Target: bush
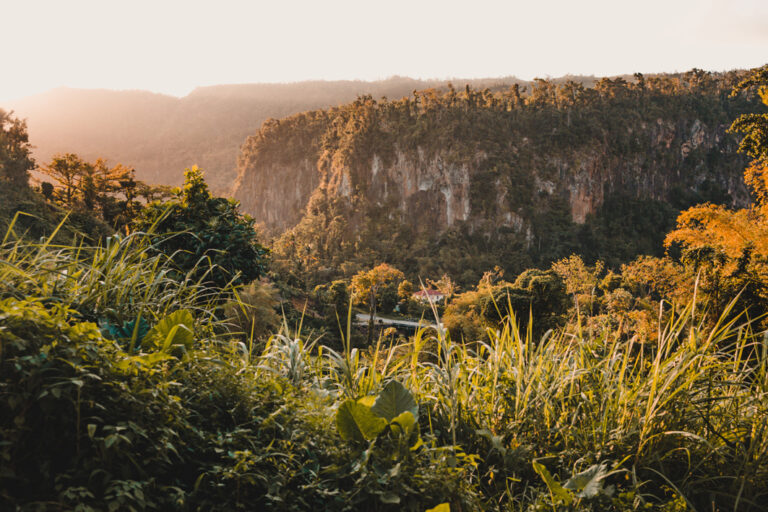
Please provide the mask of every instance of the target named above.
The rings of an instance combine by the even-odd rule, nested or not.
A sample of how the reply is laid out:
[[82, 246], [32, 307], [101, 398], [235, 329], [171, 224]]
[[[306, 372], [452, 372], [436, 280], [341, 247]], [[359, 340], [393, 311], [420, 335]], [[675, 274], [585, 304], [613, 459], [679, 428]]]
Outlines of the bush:
[[268, 251], [258, 242], [253, 219], [238, 212], [238, 205], [236, 201], [211, 196], [200, 169], [194, 167], [185, 171], [185, 183], [182, 189], [177, 191], [176, 199], [164, 202], [153, 202], [144, 209], [132, 228], [136, 231], [150, 232], [156, 237], [152, 247], [171, 258], [184, 274], [194, 270], [196, 278], [222, 288], [229, 284], [246, 284], [266, 274], [266, 259]]

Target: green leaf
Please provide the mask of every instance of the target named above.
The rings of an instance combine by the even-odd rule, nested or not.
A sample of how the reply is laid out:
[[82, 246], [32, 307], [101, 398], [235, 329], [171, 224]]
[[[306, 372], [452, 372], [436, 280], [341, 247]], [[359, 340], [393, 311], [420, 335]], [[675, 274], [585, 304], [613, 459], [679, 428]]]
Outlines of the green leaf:
[[450, 504], [448, 503], [444, 503], [437, 505], [437, 506], [427, 510], [424, 512], [450, 512]]
[[571, 504], [573, 500], [573, 496], [569, 491], [564, 488], [554, 479], [545, 466], [535, 461], [532, 461], [533, 469], [541, 476], [548, 488], [554, 505], [563, 504], [567, 506]]
[[414, 444], [414, 445], [410, 447], [411, 452], [412, 451], [415, 451], [425, 444], [422, 438], [419, 436], [417, 440]]
[[387, 425], [385, 420], [375, 415], [368, 406], [353, 400], [346, 400], [339, 408], [336, 414], [336, 424], [342, 438], [348, 441], [357, 441], [372, 440], [382, 432]]
[[401, 434], [410, 435], [413, 431], [416, 424], [416, 420], [413, 414], [409, 411], [405, 411], [393, 419], [390, 424], [393, 431]]
[[171, 359], [175, 357], [163, 352], [157, 352], [155, 353], [147, 354], [139, 356], [135, 356], [127, 357], [118, 362], [116, 365], [120, 370], [125, 371], [135, 366], [151, 367], [160, 362]]
[[411, 393], [401, 384], [397, 381], [391, 380], [381, 392], [371, 408], [372, 412], [377, 415], [384, 418], [389, 422], [404, 412], [409, 411], [413, 416], [415, 421], [418, 417], [418, 407]]
[[602, 480], [608, 475], [606, 464], [594, 464], [584, 471], [574, 475], [564, 484], [564, 488], [575, 492], [579, 498], [592, 498], [598, 496], [603, 490]]
[[376, 398], [375, 396], [366, 396], [361, 398], [360, 398], [356, 401], [360, 404], [370, 407], [372, 407], [375, 402]]
[[188, 309], [175, 311], [158, 322], [147, 334], [142, 340], [142, 347], [153, 346], [164, 351], [168, 351], [173, 346], [183, 345], [187, 350], [191, 349], [194, 342], [194, 318], [192, 314]]
[[505, 456], [507, 451], [503, 444], [503, 440], [502, 436], [494, 435], [490, 430], [486, 429], [480, 429], [476, 430], [476, 434], [487, 439], [491, 444], [492, 448], [498, 452], [503, 456]]

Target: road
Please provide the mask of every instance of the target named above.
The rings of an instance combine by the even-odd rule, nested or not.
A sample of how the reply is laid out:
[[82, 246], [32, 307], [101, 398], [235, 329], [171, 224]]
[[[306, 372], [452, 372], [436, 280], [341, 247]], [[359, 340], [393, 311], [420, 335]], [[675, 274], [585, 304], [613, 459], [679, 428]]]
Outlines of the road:
[[[408, 327], [412, 328], [427, 327], [437, 328], [438, 327], [435, 323], [418, 322], [406, 320], [397, 320], [379, 317], [374, 317], [374, 323], [379, 324]], [[357, 312], [356, 317], [359, 323], [368, 323], [370, 319], [370, 315]]]

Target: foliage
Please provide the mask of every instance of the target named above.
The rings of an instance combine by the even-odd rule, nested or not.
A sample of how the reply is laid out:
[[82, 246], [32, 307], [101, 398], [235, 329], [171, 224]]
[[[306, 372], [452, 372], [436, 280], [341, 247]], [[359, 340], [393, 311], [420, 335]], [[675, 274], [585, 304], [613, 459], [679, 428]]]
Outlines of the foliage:
[[255, 281], [236, 291], [236, 299], [228, 303], [225, 307], [227, 321], [233, 332], [242, 338], [249, 345], [251, 353], [262, 348], [267, 339], [280, 325], [280, 318], [276, 310], [279, 305], [278, 293], [271, 283], [263, 281]]
[[[0, 245], [0, 507], [4, 510], [559, 510], [762, 510], [768, 495], [768, 339], [753, 314], [763, 302], [761, 203], [744, 214], [706, 205], [687, 211], [670, 239], [682, 245], [682, 265], [670, 258], [641, 257], [613, 272], [575, 256], [558, 260], [550, 270], [525, 269], [510, 283], [498, 266], [446, 306], [443, 328], [419, 328], [410, 339], [380, 340], [363, 350], [353, 348], [351, 317], [338, 352], [287, 322], [261, 346], [246, 345], [220, 313], [223, 302], [245, 313], [252, 332], [269, 329], [270, 314], [258, 321], [250, 308], [272, 309], [272, 292], [262, 283], [238, 290], [228, 278], [223, 287], [209, 284], [210, 265], [199, 259], [182, 273], [174, 254], [157, 251], [153, 230], [108, 238], [98, 245], [57, 243], [56, 231], [38, 242], [17, 235], [13, 221]], [[357, 275], [350, 288], [377, 297], [375, 287], [405, 289], [402, 273], [386, 264]], [[206, 208], [213, 200], [198, 173], [179, 196], [179, 208]], [[335, 312], [349, 299], [344, 280], [316, 288], [312, 299]], [[569, 98], [543, 82], [527, 101], [536, 110], [553, 100], [567, 104]], [[627, 88], [618, 80], [597, 83], [599, 93], [620, 99]], [[707, 74], [692, 74], [698, 88], [707, 86]], [[481, 99], [466, 91], [467, 108]], [[721, 288], [735, 297], [727, 301], [716, 295]], [[754, 277], [756, 288], [735, 287]], [[589, 307], [581, 307], [580, 296], [589, 296]]]
[[518, 323], [521, 329], [532, 328], [537, 336], [562, 324], [566, 313], [569, 301], [566, 294], [566, 290], [559, 276], [553, 271], [543, 271], [535, 269], [529, 269], [519, 275], [513, 284], [499, 287], [493, 296], [484, 300], [482, 312], [486, 319], [495, 327], [506, 317], [511, 317], [514, 322]]
[[344, 280], [335, 280], [330, 283], [316, 286], [312, 294], [315, 301], [316, 301], [326, 329], [329, 333], [338, 333], [343, 322], [346, 317], [350, 307], [350, 297], [348, 285]]
[[345, 440], [361, 442], [374, 440], [388, 428], [396, 434], [408, 438], [412, 437], [418, 416], [418, 408], [410, 392], [397, 381], [390, 381], [373, 401], [370, 396], [357, 400], [348, 400], [341, 404], [336, 414], [336, 424], [340, 434]]
[[599, 277], [604, 268], [603, 261], [598, 261], [592, 268], [586, 265], [580, 256], [574, 254], [552, 264], [552, 269], [562, 280], [566, 288], [566, 292], [574, 297], [574, 303], [580, 310], [584, 305], [587, 311], [591, 311], [594, 303], [594, 297], [598, 287]]
[[[402, 270], [412, 280], [447, 274], [462, 288], [475, 284], [484, 271], [499, 263], [511, 275], [535, 266], [541, 268], [576, 252], [590, 264], [600, 260], [614, 269], [640, 255], [663, 256], [663, 235], [674, 226], [679, 211], [704, 201], [730, 205], [747, 203], [746, 189], [733, 182], [745, 160], [736, 153], [736, 139], [722, 129], [734, 116], [754, 109], [755, 100], [748, 93], [729, 100], [729, 89], [746, 75], [742, 72], [717, 74], [693, 70], [674, 75], [594, 80], [590, 85], [571, 81], [537, 80], [527, 88], [455, 89], [451, 87], [418, 91], [406, 98], [390, 100], [364, 96], [342, 107], [300, 114], [266, 125], [244, 145], [237, 196], [274, 230], [288, 229], [274, 241], [274, 257], [305, 281], [309, 289], [327, 280], [350, 277], [357, 271], [385, 261]], [[279, 215], [265, 209], [267, 194], [276, 194], [283, 182], [272, 185], [274, 173], [285, 172], [299, 197], [278, 206]], [[445, 185], [424, 181], [425, 190], [412, 191], [411, 167], [427, 173], [457, 173]]]
[[[451, 510], [547, 510], [569, 498], [583, 510], [661, 510], [668, 505], [757, 511], [768, 494], [768, 382], [768, 349], [732, 304], [717, 319], [695, 304], [664, 308], [654, 337], [626, 337], [615, 327], [589, 331], [571, 324], [539, 338], [535, 324], [523, 331], [509, 318], [499, 320], [482, 341], [460, 345], [440, 331], [421, 329], [409, 340], [358, 351], [347, 340], [339, 353], [285, 327], [269, 339], [262, 354], [247, 351], [216, 316], [217, 294], [232, 294], [176, 278], [168, 257], [150, 252], [148, 236], [136, 234], [95, 247], [68, 247], [17, 240], [10, 235], [0, 249], [0, 429], [2, 433], [0, 503], [3, 508], [51, 508], [175, 510], [311, 510], [422, 510], [448, 503]], [[527, 272], [509, 284], [499, 271], [488, 273], [472, 293], [528, 293], [528, 300], [566, 286], [551, 272]], [[596, 298], [628, 291], [621, 285]], [[102, 330], [92, 322], [102, 318]]]
[[[350, 292], [351, 298], [355, 304], [363, 305], [373, 307], [372, 304], [380, 301], [381, 297], [391, 298], [392, 294], [396, 298], [398, 295], [400, 283], [404, 282], [404, 276], [402, 272], [395, 268], [385, 263], [383, 263], [369, 270], [359, 272], [353, 276], [350, 285]], [[385, 311], [391, 311], [394, 306], [389, 300], [382, 305], [381, 309]]]
[[76, 154], [67, 153], [53, 156], [53, 160], [38, 170], [53, 180], [56, 186], [46, 181], [41, 182], [41, 193], [46, 199], [82, 216], [100, 220], [115, 229], [122, 230], [141, 210], [140, 196], [145, 202], [169, 196], [168, 186], [151, 186], [135, 179], [135, 170], [120, 164], [110, 168], [104, 159], [98, 159], [92, 163], [84, 160]]
[[200, 169], [195, 166], [185, 172], [185, 184], [176, 194], [176, 198], [170, 201], [149, 203], [132, 227], [135, 232], [150, 231], [155, 237], [153, 245], [155, 250], [170, 257], [181, 271], [185, 273], [195, 268], [195, 278], [222, 287], [228, 284], [247, 284], [265, 274], [267, 250], [258, 242], [253, 219], [239, 214], [236, 201], [211, 196]]
[[[743, 151], [756, 160], [764, 163], [768, 157], [768, 114], [749, 113], [739, 116], [732, 124], [730, 130], [744, 134], [739, 147]], [[768, 65], [753, 70], [734, 87], [732, 96], [736, 96], [741, 92], [751, 89], [756, 89], [758, 94], [764, 105], [768, 106]]]
[[[693, 207], [685, 211], [678, 217], [676, 229], [668, 234], [664, 242], [667, 247], [680, 247], [683, 262], [695, 272], [700, 280], [702, 289], [714, 303], [714, 307], [720, 309], [734, 297], [740, 294], [744, 296], [746, 305], [752, 315], [762, 315], [768, 306], [768, 211], [765, 171], [768, 160], [768, 114], [749, 114], [739, 117], [731, 126], [731, 130], [745, 134], [741, 141], [740, 149], [755, 158], [745, 173], [745, 180], [755, 193], [757, 203], [752, 207], [735, 211], [722, 206], [706, 204]], [[735, 87], [734, 94], [751, 87], [756, 88], [764, 104], [768, 107], [768, 67], [755, 70]]]
[[0, 109], [0, 182], [6, 190], [13, 190], [18, 187], [26, 188], [29, 176], [29, 172], [34, 166], [34, 162], [31, 156], [31, 146], [29, 142], [27, 130], [25, 122], [13, 117], [13, 113]]
[[[513, 284], [500, 279], [492, 284], [488, 273], [478, 285], [476, 290], [471, 290], [457, 296], [446, 308], [443, 321], [454, 337], [468, 341], [485, 339], [489, 332], [496, 329], [505, 322], [510, 321], [523, 331], [530, 325], [538, 337], [548, 330], [561, 325], [565, 318], [569, 302], [565, 285], [555, 271], [543, 271], [535, 269], [529, 269], [519, 275]], [[534, 321], [529, 324], [530, 318]]]

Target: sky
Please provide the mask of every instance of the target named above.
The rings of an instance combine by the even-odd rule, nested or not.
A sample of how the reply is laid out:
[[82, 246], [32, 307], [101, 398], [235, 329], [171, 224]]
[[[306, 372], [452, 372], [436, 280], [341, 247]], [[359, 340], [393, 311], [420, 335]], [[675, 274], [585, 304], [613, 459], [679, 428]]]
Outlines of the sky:
[[398, 75], [416, 78], [469, 78], [515, 76], [526, 79], [574, 74], [605, 76], [638, 72], [644, 73], [685, 71], [695, 67], [713, 71], [756, 67], [768, 63], [768, 0], [550, 0], [546, 1], [358, 0], [223, 0], [209, 1], [183, 0], [0, 0], [0, 66], [0, 101], [8, 101], [62, 86], [82, 88], [142, 89], [183, 97], [196, 87], [217, 84], [351, 79], [376, 80]]

